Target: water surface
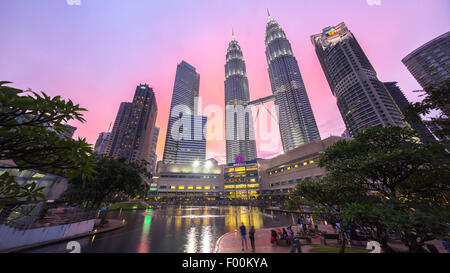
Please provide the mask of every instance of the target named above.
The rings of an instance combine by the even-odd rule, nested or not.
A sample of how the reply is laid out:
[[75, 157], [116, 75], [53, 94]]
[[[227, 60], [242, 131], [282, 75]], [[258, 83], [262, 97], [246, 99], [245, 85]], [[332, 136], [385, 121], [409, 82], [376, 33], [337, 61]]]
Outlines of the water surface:
[[[81, 246], [81, 253], [146, 253], [150, 252], [157, 253], [206, 253], [213, 252], [218, 238], [229, 231], [237, 231], [242, 222], [248, 228], [253, 224], [256, 229], [290, 225], [295, 222], [291, 214], [263, 212], [260, 208], [240, 206], [181, 206], [179, 207], [168, 207], [157, 209], [122, 211], [110, 211], [106, 217], [114, 219], [123, 219], [127, 221], [127, 225], [117, 230], [77, 239]], [[67, 242], [60, 243], [33, 249], [28, 252], [71, 252], [66, 249]]]

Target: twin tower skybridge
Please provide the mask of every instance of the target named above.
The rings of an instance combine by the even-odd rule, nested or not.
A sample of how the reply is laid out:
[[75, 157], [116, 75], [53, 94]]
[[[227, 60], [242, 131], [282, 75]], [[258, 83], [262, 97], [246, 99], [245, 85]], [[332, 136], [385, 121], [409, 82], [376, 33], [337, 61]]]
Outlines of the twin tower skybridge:
[[[253, 107], [254, 106], [262, 105], [271, 115], [274, 120], [278, 123], [278, 118], [275, 116], [273, 114], [266, 106], [265, 104], [269, 102], [275, 101], [275, 97], [273, 94], [271, 95], [254, 100], [249, 102], [248, 105], [249, 106]], [[254, 120], [255, 123], [258, 117], [260, 108], [258, 108], [257, 111], [256, 116]]]

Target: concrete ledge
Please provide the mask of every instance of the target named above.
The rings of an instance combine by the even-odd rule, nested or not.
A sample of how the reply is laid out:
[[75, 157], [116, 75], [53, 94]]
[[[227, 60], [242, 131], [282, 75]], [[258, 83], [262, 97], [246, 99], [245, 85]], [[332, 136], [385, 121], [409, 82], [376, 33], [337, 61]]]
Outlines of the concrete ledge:
[[95, 233], [95, 230], [78, 234], [71, 236], [63, 238], [36, 243], [8, 249], [2, 250], [1, 249], [0, 253], [13, 253], [20, 252], [25, 250], [29, 250], [35, 248], [53, 244], [72, 240], [78, 238], [85, 237], [115, 230], [124, 227], [126, 224], [126, 222], [121, 220], [115, 219], [109, 219], [108, 222], [111, 226], [106, 227], [98, 230]]

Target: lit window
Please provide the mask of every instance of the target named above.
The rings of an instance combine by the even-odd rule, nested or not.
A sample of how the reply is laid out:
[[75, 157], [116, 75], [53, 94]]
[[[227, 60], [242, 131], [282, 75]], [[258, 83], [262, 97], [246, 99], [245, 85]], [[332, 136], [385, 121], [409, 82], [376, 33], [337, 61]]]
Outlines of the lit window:
[[178, 189], [185, 189], [185, 186], [179, 186]]
[[196, 186], [197, 191], [198, 190], [201, 190], [203, 188], [200, 186]]
[[187, 189], [189, 190], [193, 190], [193, 186], [188, 186]]
[[204, 189], [206, 190], [210, 190], [212, 188], [209, 186], [205, 186]]
[[308, 163], [307, 162], [303, 162], [303, 166], [306, 166]]

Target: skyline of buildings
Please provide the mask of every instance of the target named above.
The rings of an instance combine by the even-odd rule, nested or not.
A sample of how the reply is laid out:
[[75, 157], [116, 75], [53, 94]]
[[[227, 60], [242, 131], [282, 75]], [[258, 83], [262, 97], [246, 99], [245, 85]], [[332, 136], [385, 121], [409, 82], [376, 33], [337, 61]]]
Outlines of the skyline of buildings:
[[278, 108], [278, 119], [280, 134], [284, 152], [291, 150], [303, 144], [316, 140], [320, 140], [320, 136], [300, 71], [297, 61], [293, 54], [291, 45], [280, 25], [272, 18], [268, 11], [268, 19], [266, 27], [265, 46], [266, 44], [266, 56], [268, 67], [268, 71], [271, 84], [272, 92], [275, 97], [275, 103]]
[[[336, 26], [324, 28], [322, 33], [311, 36], [311, 40], [316, 49], [317, 56], [320, 62], [333, 94], [337, 98], [338, 106], [347, 128], [348, 135], [352, 135], [359, 130], [370, 126], [389, 125], [406, 126], [400, 109], [408, 102], [395, 82], [382, 83], [377, 77], [376, 72], [356, 39], [343, 22]], [[272, 85], [276, 104], [281, 108], [278, 112], [280, 133], [284, 151], [286, 152], [314, 140], [321, 140], [299, 70], [297, 62], [292, 52], [291, 46], [279, 24], [269, 14], [266, 30], [266, 53], [269, 75]], [[206, 152], [206, 137], [202, 134], [201, 138], [194, 139], [195, 132], [206, 130], [206, 116], [196, 116], [200, 76], [192, 65], [184, 61], [178, 64], [172, 99], [168, 129], [173, 127], [177, 121], [188, 120], [188, 126], [181, 127], [173, 134], [178, 135], [178, 141], [166, 134], [166, 143], [163, 164], [188, 164], [205, 161]], [[247, 76], [242, 51], [233, 34], [232, 39], [227, 50], [225, 69], [225, 105], [235, 105], [248, 106], [250, 99]], [[234, 143], [226, 139], [227, 163], [235, 163], [237, 156], [243, 156], [244, 162], [256, 159], [256, 148], [251, 136], [253, 132], [253, 119], [250, 112], [244, 116], [243, 128], [238, 128], [237, 116], [234, 112], [234, 122], [230, 122], [227, 113], [225, 125], [228, 136], [231, 130], [233, 139], [239, 141]], [[420, 134], [422, 140], [434, 138], [423, 124], [410, 124]], [[119, 110], [116, 120], [128, 115], [132, 106], [125, 104]], [[238, 134], [244, 135], [244, 141], [239, 140]], [[181, 107], [174, 116], [172, 113], [177, 107]], [[151, 147], [156, 147], [154, 135]], [[151, 161], [154, 170], [157, 159]], [[301, 130], [295, 132], [296, 124]], [[131, 155], [122, 151], [120, 155]], [[299, 121], [293, 124], [285, 121]], [[132, 155], [131, 160], [135, 160], [136, 155]], [[156, 156], [153, 151], [152, 160]], [[118, 131], [123, 130], [118, 125]], [[116, 143], [111, 139], [111, 145]]]
[[405, 122], [401, 121], [403, 117], [401, 112], [382, 82], [378, 79], [376, 71], [372, 65], [352, 32], [351, 32], [343, 22], [335, 26], [324, 28], [322, 32], [311, 36], [311, 40], [333, 95], [337, 98], [337, 104], [345, 124], [350, 135], [352, 136], [362, 129], [375, 126], [384, 126], [388, 125], [405, 126]]
[[226, 55], [225, 74], [225, 80], [224, 84], [225, 94], [225, 109], [226, 163], [234, 163], [237, 158], [241, 157], [243, 161], [250, 161], [255, 159], [257, 155], [253, 122], [253, 117], [251, 111], [245, 111], [249, 109], [248, 104], [250, 100], [249, 87], [246, 71], [246, 67], [241, 48], [235, 38], [233, 30], [232, 39], [229, 43]]
[[[223, 56], [230, 39], [230, 31], [233, 26], [244, 52], [252, 98], [263, 97], [271, 94], [263, 43], [264, 37], [267, 7], [286, 32], [298, 61], [320, 133], [321, 137], [339, 134], [345, 129], [333, 96], [329, 96], [328, 85], [309, 41], [309, 34], [320, 32], [323, 26], [333, 25], [344, 20], [362, 45], [382, 81], [398, 81], [408, 100], [417, 102], [418, 94], [411, 91], [421, 88], [400, 60], [420, 45], [448, 31], [450, 23], [445, 12], [450, 7], [448, 1], [435, 1], [413, 5], [403, 0], [383, 2], [382, 6], [369, 6], [363, 1], [340, 1], [313, 1], [306, 6], [298, 1], [283, 1], [283, 5], [253, 1], [244, 3], [232, 0], [221, 3], [209, 3], [207, 7], [197, 2], [179, 1], [169, 8], [166, 4], [142, 0], [136, 0], [134, 4], [82, 5], [74, 8], [54, 3], [45, 4], [31, 3], [24, 6], [12, 1], [6, 7], [0, 30], [5, 38], [14, 36], [0, 45], [4, 66], [0, 67], [3, 77], [23, 89], [44, 90], [47, 94], [71, 99], [90, 111], [85, 113], [86, 123], [72, 122], [78, 129], [73, 136], [84, 138], [91, 144], [95, 143], [99, 132], [113, 122], [121, 101], [127, 101], [138, 82], [148, 82], [154, 88], [160, 109], [170, 108], [170, 91], [173, 87], [173, 69], [182, 58], [195, 65], [202, 75], [201, 90], [204, 105], [217, 104], [223, 107]], [[207, 141], [208, 157], [217, 157], [222, 163], [225, 156], [225, 145], [216, 141]], [[256, 143], [262, 157], [275, 155], [274, 150], [281, 151], [280, 146], [266, 146], [267, 141], [257, 137]], [[161, 127], [160, 138], [164, 139], [167, 127], [168, 110], [159, 113], [157, 123]], [[192, 26], [179, 31], [187, 14], [190, 18]], [[136, 16], [120, 21], [124, 9]], [[17, 22], [12, 15], [19, 12], [26, 14], [23, 20]], [[162, 158], [164, 141], [158, 141], [158, 157]], [[427, 20], [423, 13], [433, 14], [433, 20]], [[278, 130], [274, 130], [272, 138], [279, 139]], [[149, 10], [155, 11], [152, 17], [145, 16]], [[320, 10], [320, 16], [315, 12]]]

